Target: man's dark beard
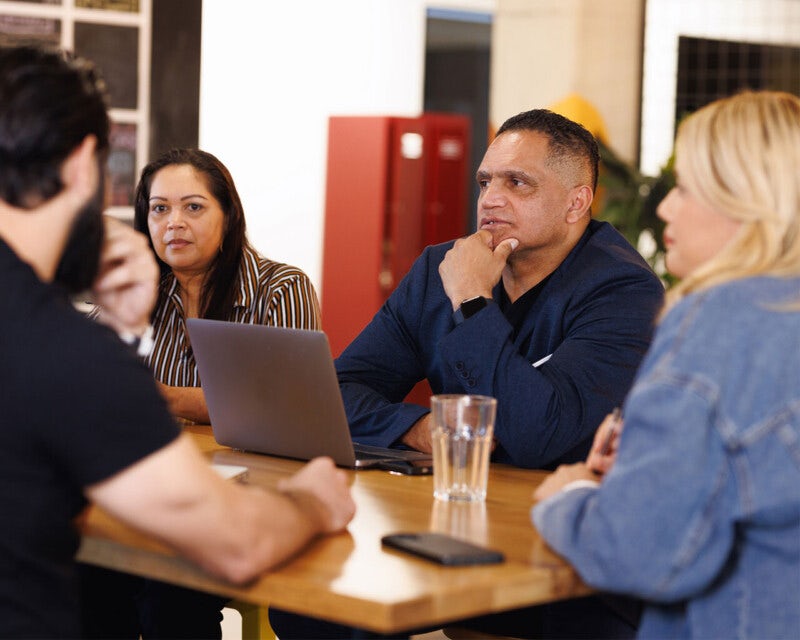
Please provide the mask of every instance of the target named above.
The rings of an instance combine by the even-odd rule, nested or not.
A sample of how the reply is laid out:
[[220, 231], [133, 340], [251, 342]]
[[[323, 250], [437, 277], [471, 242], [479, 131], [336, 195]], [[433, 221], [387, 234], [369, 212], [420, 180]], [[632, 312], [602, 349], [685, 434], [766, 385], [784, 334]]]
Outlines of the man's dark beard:
[[71, 294], [77, 294], [89, 289], [97, 276], [99, 269], [99, 260], [104, 238], [103, 207], [104, 186], [101, 178], [96, 192], [76, 216], [54, 278], [55, 282], [60, 283]]

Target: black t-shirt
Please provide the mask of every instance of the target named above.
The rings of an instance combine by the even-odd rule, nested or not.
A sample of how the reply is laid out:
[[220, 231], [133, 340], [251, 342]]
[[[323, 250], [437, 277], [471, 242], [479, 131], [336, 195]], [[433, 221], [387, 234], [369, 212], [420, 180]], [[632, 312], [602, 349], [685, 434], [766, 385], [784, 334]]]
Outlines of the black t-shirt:
[[92, 322], [73, 309], [59, 286], [46, 284], [0, 240], [0, 447], [0, 603], [0, 637], [71, 637], [79, 635], [79, 595], [73, 558], [80, 540], [72, 522], [85, 505], [83, 488], [107, 478], [174, 440], [179, 432], [155, 386], [150, 372], [108, 329]]
[[[511, 302], [506, 292], [504, 287], [500, 287], [500, 295], [498, 303], [501, 311], [512, 326], [512, 340], [516, 340], [518, 334], [528, 317], [531, 309], [534, 305], [550, 277], [548, 274], [543, 280], [519, 297], [515, 302]], [[521, 353], [527, 353], [531, 336], [526, 341], [519, 345], [519, 349]]]

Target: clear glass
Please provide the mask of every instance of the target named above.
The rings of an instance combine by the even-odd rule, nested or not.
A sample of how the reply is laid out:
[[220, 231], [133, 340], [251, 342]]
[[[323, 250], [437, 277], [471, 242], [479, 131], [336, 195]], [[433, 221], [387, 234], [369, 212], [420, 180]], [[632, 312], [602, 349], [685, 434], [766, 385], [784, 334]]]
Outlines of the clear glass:
[[473, 502], [485, 501], [487, 491], [489, 461], [491, 452], [497, 401], [493, 397], [473, 395], [444, 394], [431, 397], [432, 420], [431, 425], [432, 435], [434, 496], [439, 500]]

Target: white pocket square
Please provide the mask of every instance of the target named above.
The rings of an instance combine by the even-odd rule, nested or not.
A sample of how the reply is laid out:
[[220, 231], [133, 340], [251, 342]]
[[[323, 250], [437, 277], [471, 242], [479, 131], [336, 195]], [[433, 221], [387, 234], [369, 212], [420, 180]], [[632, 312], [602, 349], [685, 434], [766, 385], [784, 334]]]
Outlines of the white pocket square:
[[532, 365], [535, 369], [536, 368], [548, 361], [552, 356], [553, 355], [552, 353], [548, 355], [533, 363]]

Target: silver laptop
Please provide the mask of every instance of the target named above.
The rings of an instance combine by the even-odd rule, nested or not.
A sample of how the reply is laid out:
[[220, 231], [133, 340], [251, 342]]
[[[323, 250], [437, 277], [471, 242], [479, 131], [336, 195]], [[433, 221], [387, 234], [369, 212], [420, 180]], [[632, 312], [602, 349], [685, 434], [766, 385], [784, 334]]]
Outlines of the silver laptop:
[[383, 467], [392, 469], [394, 461], [430, 461], [430, 454], [357, 444], [352, 442], [327, 337], [323, 332], [271, 327], [201, 319], [187, 319], [187, 326], [204, 391], [215, 439], [221, 444], [246, 451], [307, 460], [320, 455], [330, 456], [338, 465], [353, 468]]

